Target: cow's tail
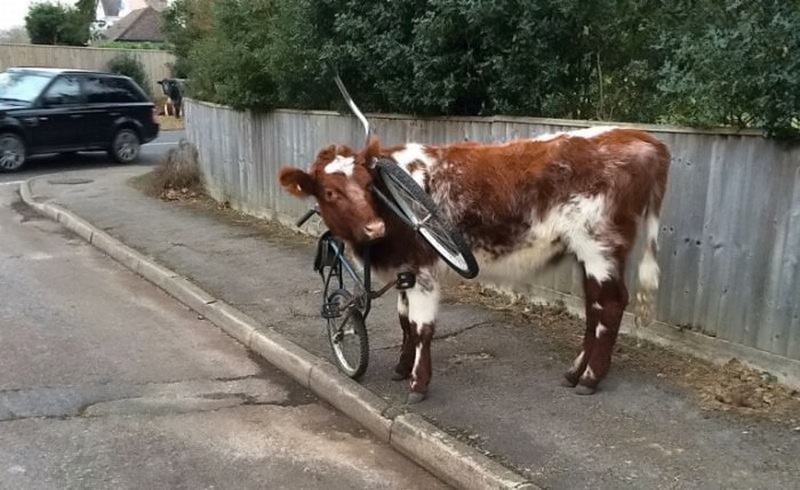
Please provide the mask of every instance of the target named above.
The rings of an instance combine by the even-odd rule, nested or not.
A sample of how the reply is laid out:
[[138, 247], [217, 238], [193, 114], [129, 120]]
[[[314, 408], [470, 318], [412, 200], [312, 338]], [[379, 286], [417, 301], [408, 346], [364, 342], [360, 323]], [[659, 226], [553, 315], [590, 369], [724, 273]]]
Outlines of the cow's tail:
[[658, 254], [658, 240], [659, 218], [663, 194], [659, 188], [651, 195], [644, 212], [645, 246], [641, 262], [639, 262], [639, 284], [636, 296], [636, 306], [634, 311], [636, 327], [648, 326], [653, 317], [653, 312], [656, 293], [658, 289], [658, 281], [659, 271], [657, 258]]

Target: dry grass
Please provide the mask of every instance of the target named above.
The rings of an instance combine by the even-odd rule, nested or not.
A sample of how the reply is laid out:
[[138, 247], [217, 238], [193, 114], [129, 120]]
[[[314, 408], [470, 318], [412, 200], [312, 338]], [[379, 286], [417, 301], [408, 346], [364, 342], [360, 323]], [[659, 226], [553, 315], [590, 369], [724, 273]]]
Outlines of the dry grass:
[[161, 115], [157, 115], [156, 119], [159, 124], [162, 131], [181, 130], [185, 129], [184, 118], [179, 119], [171, 116]]
[[201, 172], [198, 165], [198, 153], [194, 145], [185, 140], [181, 140], [176, 148], [172, 148], [158, 166], [150, 173], [137, 180], [136, 186], [148, 195], [166, 200], [197, 199], [204, 195], [204, 186]]

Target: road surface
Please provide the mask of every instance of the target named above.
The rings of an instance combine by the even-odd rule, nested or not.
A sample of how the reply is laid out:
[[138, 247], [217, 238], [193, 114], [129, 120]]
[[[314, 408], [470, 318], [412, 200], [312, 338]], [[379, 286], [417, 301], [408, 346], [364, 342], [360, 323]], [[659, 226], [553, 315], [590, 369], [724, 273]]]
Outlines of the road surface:
[[[244, 347], [155, 287], [48, 220], [37, 216], [20, 201], [16, 186], [7, 181], [0, 188], [0, 358], [0, 488], [427, 488], [442, 488], [443, 484], [270, 366], [251, 356]], [[44, 162], [47, 171], [79, 165]], [[24, 177], [46, 169], [32, 165]], [[88, 165], [107, 165], [99, 157]]]

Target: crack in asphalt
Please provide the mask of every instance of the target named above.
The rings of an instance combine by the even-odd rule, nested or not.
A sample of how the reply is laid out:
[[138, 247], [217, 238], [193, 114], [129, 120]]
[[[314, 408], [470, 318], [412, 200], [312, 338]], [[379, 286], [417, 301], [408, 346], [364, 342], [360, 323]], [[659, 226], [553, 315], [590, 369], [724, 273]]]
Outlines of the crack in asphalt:
[[197, 378], [191, 378], [163, 381], [135, 382], [126, 382], [122, 383], [117, 380], [111, 380], [94, 383], [82, 384], [45, 385], [39, 386], [14, 388], [0, 389], [0, 396], [5, 394], [25, 392], [32, 392], [50, 390], [64, 390], [87, 389], [102, 388], [117, 385], [125, 387], [139, 387], [166, 386], [184, 383], [207, 382], [232, 382], [253, 379], [264, 379], [264, 376], [260, 373], [246, 375], [209, 378], [205, 377]]
[[[433, 339], [438, 340], [451, 338], [462, 334], [476, 328], [493, 325], [497, 322], [493, 320], [485, 320], [487, 321], [478, 322], [467, 326], [459, 330], [439, 335], [434, 335]], [[374, 348], [374, 350], [383, 350], [396, 349], [402, 347], [402, 344], [398, 343], [387, 346]]]
[[300, 403], [289, 400], [272, 402], [243, 399], [240, 404], [211, 408], [197, 408], [186, 410], [172, 409], [159, 411], [154, 413], [144, 409], [133, 412], [118, 412], [112, 411], [101, 414], [86, 414], [85, 412], [93, 406], [104, 403], [128, 400], [134, 401], [142, 398], [133, 398], [123, 398], [94, 403], [81, 407], [77, 414], [35, 415], [16, 416], [13, 411], [8, 410], [13, 416], [0, 419], [0, 425], [7, 423], [28, 420], [49, 420], [66, 421], [80, 419], [100, 418], [118, 416], [136, 416], [140, 415], [158, 417], [196, 413], [209, 413], [244, 407], [250, 407], [269, 406], [283, 408], [300, 407], [314, 404], [314, 401]]

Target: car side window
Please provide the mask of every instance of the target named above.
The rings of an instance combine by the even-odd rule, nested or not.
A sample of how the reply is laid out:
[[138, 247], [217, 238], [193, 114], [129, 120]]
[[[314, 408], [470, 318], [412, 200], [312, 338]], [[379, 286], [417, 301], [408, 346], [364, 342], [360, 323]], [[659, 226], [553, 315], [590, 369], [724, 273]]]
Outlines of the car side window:
[[76, 104], [81, 103], [81, 93], [79, 81], [77, 77], [64, 75], [57, 78], [44, 94], [43, 99], [44, 103], [48, 106], [56, 106]]
[[93, 76], [85, 77], [85, 88], [88, 103], [122, 103], [137, 102], [141, 101], [141, 96], [132, 89], [125, 79], [120, 78]]

